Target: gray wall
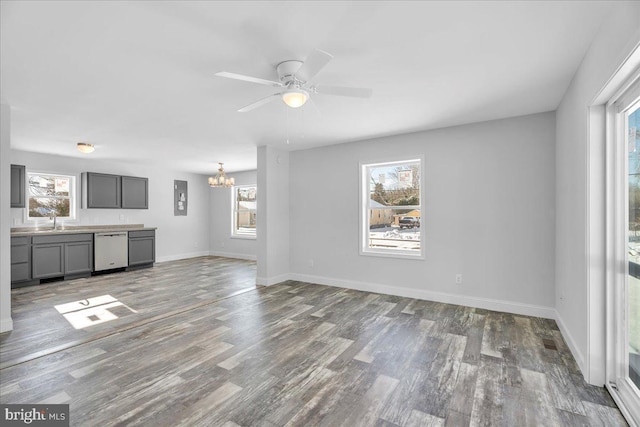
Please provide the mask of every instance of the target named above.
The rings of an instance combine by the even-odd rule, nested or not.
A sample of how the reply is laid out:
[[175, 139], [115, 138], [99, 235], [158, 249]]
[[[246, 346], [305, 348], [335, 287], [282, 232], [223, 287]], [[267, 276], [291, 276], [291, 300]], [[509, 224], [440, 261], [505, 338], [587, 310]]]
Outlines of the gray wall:
[[[213, 255], [254, 260], [256, 259], [257, 247], [256, 239], [252, 239], [231, 237], [233, 223], [232, 212], [232, 189], [222, 188], [212, 188], [210, 191], [210, 204], [209, 208], [210, 220], [210, 241], [209, 239], [210, 253]], [[254, 169], [253, 171], [231, 173], [228, 175], [233, 177], [237, 185], [257, 185], [257, 174]]]
[[[10, 163], [26, 165], [28, 171], [48, 172], [75, 175], [78, 192], [80, 188], [80, 173], [88, 171], [146, 177], [149, 178], [149, 209], [78, 209], [78, 217], [76, 222], [69, 224], [78, 225], [140, 223], [158, 228], [156, 235], [156, 253], [158, 262], [209, 254], [210, 216], [209, 211], [211, 190], [208, 185], [206, 176], [157, 168], [152, 165], [142, 165], [114, 162], [102, 159], [94, 160], [88, 156], [84, 158], [75, 158], [12, 150]], [[188, 181], [188, 195], [189, 211], [187, 216], [174, 216], [173, 199], [173, 185], [175, 179]], [[22, 225], [25, 208], [11, 208], [14, 226]]]
[[257, 202], [258, 206], [257, 229], [257, 273], [256, 284], [261, 285], [271, 285], [285, 280], [289, 277], [290, 269], [290, 194], [289, 190], [290, 180], [290, 153], [266, 146], [258, 146], [257, 171], [258, 187]]
[[587, 380], [594, 384], [603, 385], [604, 379], [605, 324], [604, 275], [602, 268], [604, 255], [604, 146], [590, 146], [589, 129], [589, 106], [593, 104], [595, 98], [640, 40], [640, 2], [616, 2], [583, 60], [557, 110], [556, 185], [557, 224], [556, 247], [556, 306], [558, 314], [558, 322]]
[[[299, 151], [291, 153], [290, 180], [290, 269], [295, 278], [309, 281], [466, 304], [554, 318], [555, 176], [555, 114], [550, 112], [540, 114]], [[359, 175], [358, 164], [362, 161], [383, 161], [400, 156], [414, 158], [424, 154], [426, 186], [421, 230], [426, 234], [425, 261], [360, 256], [358, 243]], [[463, 285], [455, 285], [455, 273], [463, 273]]]
[[11, 224], [10, 199], [10, 106], [5, 104], [1, 104], [0, 133], [0, 249], [0, 333], [13, 329], [11, 313], [10, 266], [10, 228]]

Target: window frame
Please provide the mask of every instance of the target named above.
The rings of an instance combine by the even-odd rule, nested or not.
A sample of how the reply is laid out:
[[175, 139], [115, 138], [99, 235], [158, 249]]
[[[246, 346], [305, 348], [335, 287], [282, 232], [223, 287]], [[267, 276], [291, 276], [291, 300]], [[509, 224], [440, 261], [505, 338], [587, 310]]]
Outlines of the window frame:
[[607, 313], [615, 313], [607, 318], [606, 324], [605, 375], [605, 385], [627, 420], [640, 421], [640, 411], [637, 404], [640, 400], [639, 386], [630, 379], [629, 343], [630, 337], [629, 286], [630, 262], [628, 253], [629, 197], [628, 131], [626, 127], [629, 112], [640, 107], [640, 69], [632, 77], [631, 82], [611, 98], [606, 105], [606, 136], [608, 174], [606, 178], [607, 190], [607, 214], [606, 219], [607, 249], [606, 258], [608, 262], [605, 267], [607, 275], [606, 298]]
[[257, 184], [244, 184], [240, 185], [235, 185], [232, 187], [231, 196], [231, 238], [245, 239], [254, 240], [257, 238], [257, 220], [256, 223], [256, 228], [253, 229], [253, 233], [239, 233], [237, 226], [237, 194], [239, 189], [244, 188], [249, 188], [254, 187], [256, 190], [256, 214], [257, 212]]
[[[396, 157], [390, 156], [382, 160], [378, 159], [372, 160], [360, 160], [358, 169], [359, 177], [359, 253], [362, 256], [369, 256], [421, 260], [426, 260], [425, 251], [424, 213], [425, 175], [424, 171], [425, 159], [423, 155], [406, 155], [408, 156]], [[421, 212], [420, 223], [420, 251], [416, 252], [407, 250], [397, 249], [370, 248], [368, 243], [369, 239], [370, 196], [369, 193], [369, 168], [383, 166], [392, 166], [395, 164], [405, 164], [408, 163], [419, 163], [420, 167], [420, 187], [419, 191], [420, 203], [417, 207]], [[400, 208], [406, 208], [405, 205]]]
[[77, 208], [78, 206], [77, 175], [45, 171], [35, 171], [27, 170], [25, 182], [26, 207], [24, 209], [24, 223], [39, 224], [52, 222], [49, 216], [39, 217], [32, 217], [29, 215], [30, 211], [29, 205], [32, 198], [30, 191], [30, 176], [34, 175], [43, 176], [48, 176], [66, 178], [70, 178], [69, 193], [69, 197], [57, 196], [49, 196], [45, 198], [66, 199], [68, 198], [70, 202], [69, 211], [70, 215], [67, 217], [57, 217], [57, 221], [63, 221], [67, 223], [72, 223], [77, 221], [78, 215]]

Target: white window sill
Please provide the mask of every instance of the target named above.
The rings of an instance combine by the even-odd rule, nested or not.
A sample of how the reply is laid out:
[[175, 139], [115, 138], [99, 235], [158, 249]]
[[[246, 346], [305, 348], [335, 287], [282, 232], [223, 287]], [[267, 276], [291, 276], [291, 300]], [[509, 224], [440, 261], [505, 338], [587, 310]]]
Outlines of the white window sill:
[[230, 238], [235, 239], [252, 240], [256, 240], [256, 235], [231, 235]]
[[[45, 219], [47, 220], [28, 219], [23, 222], [23, 226], [31, 226], [33, 227], [53, 225], [53, 220]], [[62, 219], [58, 218], [55, 224], [59, 227], [63, 225], [77, 225], [79, 220], [66, 219]]]
[[417, 253], [415, 254], [398, 252], [394, 251], [384, 251], [366, 250], [360, 249], [360, 256], [370, 256], [377, 257], [392, 258], [412, 260], [425, 260], [426, 258], [423, 253]]

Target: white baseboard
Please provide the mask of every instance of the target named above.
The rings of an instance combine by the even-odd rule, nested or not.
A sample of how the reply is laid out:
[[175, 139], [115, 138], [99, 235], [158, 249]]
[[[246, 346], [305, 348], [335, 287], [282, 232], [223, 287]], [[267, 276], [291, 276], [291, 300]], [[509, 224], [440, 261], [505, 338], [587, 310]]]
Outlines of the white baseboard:
[[585, 359], [582, 353], [577, 346], [573, 337], [569, 332], [564, 323], [560, 314], [556, 311], [555, 315], [555, 319], [558, 326], [562, 335], [579, 367], [585, 378], [586, 378], [585, 373], [586, 372]]
[[283, 274], [281, 275], [266, 278], [262, 277], [257, 277], [256, 280], [256, 284], [262, 286], [271, 286], [291, 279], [291, 274]]
[[257, 259], [256, 255], [247, 254], [235, 253], [226, 252], [214, 251], [210, 251], [208, 255], [230, 258], [248, 260], [256, 261]]
[[7, 332], [13, 330], [13, 322], [11, 317], [3, 319], [0, 320], [0, 333]]
[[322, 277], [302, 274], [293, 273], [288, 276], [288, 279], [331, 286], [391, 295], [472, 307], [490, 310], [551, 319], [556, 319], [556, 312], [554, 308], [509, 301], [453, 294], [403, 287], [372, 283]]
[[170, 255], [156, 258], [156, 262], [159, 263], [178, 260], [198, 257], [205, 256], [209, 256], [209, 251], [201, 251], [197, 252], [187, 253], [182, 254]]

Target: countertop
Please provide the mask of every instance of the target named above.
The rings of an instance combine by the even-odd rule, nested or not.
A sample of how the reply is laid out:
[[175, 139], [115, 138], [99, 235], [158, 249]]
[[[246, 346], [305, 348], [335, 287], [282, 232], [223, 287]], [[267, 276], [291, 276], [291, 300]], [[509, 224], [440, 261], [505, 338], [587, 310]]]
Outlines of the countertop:
[[157, 227], [145, 227], [144, 224], [119, 224], [117, 225], [104, 225], [82, 226], [69, 226], [65, 225], [54, 230], [50, 227], [46, 226], [40, 228], [34, 227], [29, 227], [11, 228], [11, 237], [24, 236], [49, 235], [66, 234], [97, 233], [123, 231], [157, 230]]

